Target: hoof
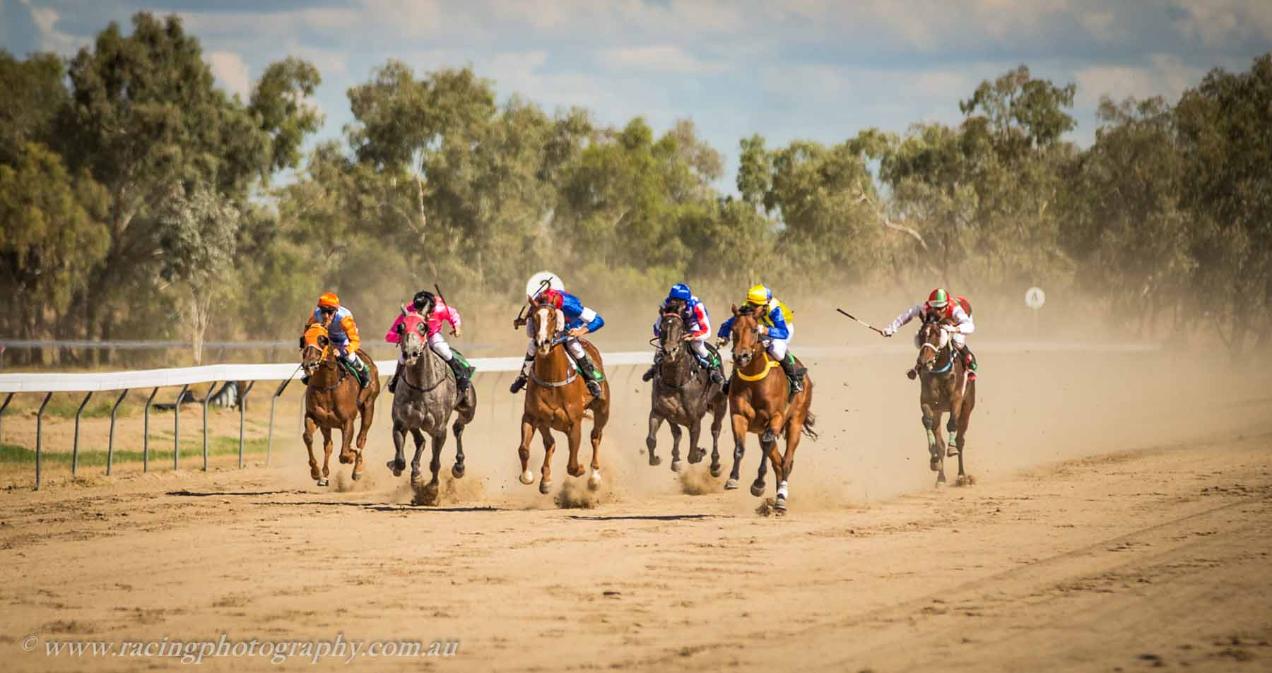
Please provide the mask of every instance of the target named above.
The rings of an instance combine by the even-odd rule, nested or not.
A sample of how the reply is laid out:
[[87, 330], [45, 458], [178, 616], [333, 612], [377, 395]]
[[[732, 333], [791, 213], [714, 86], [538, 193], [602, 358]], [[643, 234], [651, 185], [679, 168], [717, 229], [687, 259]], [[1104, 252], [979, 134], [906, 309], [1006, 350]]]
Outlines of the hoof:
[[937, 478], [935, 486], [938, 488], [943, 487], [947, 485], [946, 478], [944, 474], [940, 473]]
[[724, 489], [727, 490], [736, 490], [738, 487], [738, 483], [736, 479], [730, 478], [725, 482]]
[[961, 474], [956, 479], [955, 485], [959, 487], [963, 487], [970, 486], [975, 484], [974, 478], [969, 475]]
[[662, 461], [661, 457], [656, 455], [651, 452], [649, 455], [649, 459], [648, 464], [651, 466], [656, 466], [660, 465]]
[[413, 485], [417, 485], [422, 482], [422, 472], [418, 471], [412, 471], [411, 475], [410, 480]]
[[938, 471], [939, 469], [940, 458], [936, 455], [933, 455], [930, 460], [930, 471]]
[[780, 513], [784, 513], [787, 509], [787, 503], [786, 498], [779, 495], [775, 500], [773, 507], [776, 512]]
[[682, 463], [678, 460], [673, 460], [669, 468], [674, 472], [680, 472], [682, 468]]
[[688, 462], [692, 464], [696, 464], [702, 461], [705, 457], [707, 453], [705, 449], [699, 447], [690, 450], [688, 457]]
[[527, 469], [520, 474], [518, 478], [520, 482], [525, 485], [531, 485], [534, 481], [532, 473]]
[[329, 480], [325, 478], [319, 478], [316, 483], [320, 487], [327, 487], [329, 484]]
[[567, 467], [567, 472], [569, 476], [574, 477], [581, 477], [585, 472], [585, 468], [581, 465], [574, 468]]
[[352, 452], [354, 451], [344, 452], [342, 451], [339, 456], [339, 462], [342, 464], [352, 464], [356, 457], [356, 453]]
[[598, 489], [602, 481], [601, 472], [598, 470], [593, 470], [590, 475], [588, 481], [588, 485], [589, 489], [594, 490]]
[[402, 473], [406, 466], [405, 461], [390, 460], [386, 462], [386, 466], [392, 471], [395, 477], [401, 476]]
[[451, 472], [453, 477], [457, 479], [463, 478], [465, 471], [465, 465], [461, 463], [457, 463], [453, 465]]
[[540, 493], [545, 495], [549, 493], [551, 489], [551, 480], [543, 480], [540, 482], [539, 489]]
[[757, 480], [751, 485], [750, 490], [751, 494], [756, 497], [759, 497], [763, 495], [765, 488], [765, 482]]
[[947, 453], [946, 452], [947, 457], [954, 457], [959, 455], [959, 450], [954, 445], [948, 446]]
[[710, 473], [713, 478], [718, 478], [722, 473], [722, 466], [718, 464], [712, 464], [709, 469]]
[[362, 476], [362, 472], [356, 469], [351, 473], [351, 478], [355, 481], [360, 480]]

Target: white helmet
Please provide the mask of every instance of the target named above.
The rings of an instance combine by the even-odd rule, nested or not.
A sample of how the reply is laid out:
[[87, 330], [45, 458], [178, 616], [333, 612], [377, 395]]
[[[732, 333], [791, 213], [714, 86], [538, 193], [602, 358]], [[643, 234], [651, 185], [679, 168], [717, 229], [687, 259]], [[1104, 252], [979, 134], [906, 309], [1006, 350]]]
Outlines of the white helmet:
[[543, 271], [533, 275], [526, 284], [526, 294], [529, 300], [534, 301], [542, 291], [546, 289], [551, 289], [563, 292], [564, 288], [563, 283], [557, 275], [548, 271]]

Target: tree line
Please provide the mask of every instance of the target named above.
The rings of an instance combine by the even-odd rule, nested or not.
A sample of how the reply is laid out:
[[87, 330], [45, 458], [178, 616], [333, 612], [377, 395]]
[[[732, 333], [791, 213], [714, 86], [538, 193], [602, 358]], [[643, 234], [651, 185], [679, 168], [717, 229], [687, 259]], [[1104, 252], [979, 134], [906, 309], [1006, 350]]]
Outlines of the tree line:
[[138, 13], [129, 34], [113, 23], [73, 57], [0, 55], [0, 258], [0, 290], [11, 310], [0, 312], [0, 336], [27, 339], [190, 339], [198, 362], [203, 339], [289, 338], [321, 289], [334, 288], [361, 313], [388, 315], [411, 288], [438, 280], [472, 306], [518, 302], [525, 276], [541, 268], [567, 269], [572, 282], [604, 300], [655, 296], [680, 279], [737, 293], [740, 277], [809, 293], [846, 285], [914, 287], [923, 278], [979, 294], [1039, 284], [1087, 292], [1128, 331], [1216, 334], [1234, 354], [1270, 340], [1272, 275], [1272, 53], [1258, 57], [1245, 72], [1212, 71], [1177, 100], [1101, 100], [1094, 143], [1084, 149], [1067, 140], [1076, 88], [1034, 77], [1023, 65], [969, 91], [959, 124], [917, 123], [900, 135], [869, 128], [835, 145], [799, 140], [773, 148], [759, 134], [741, 140], [735, 191], [722, 189], [723, 160], [687, 119], [658, 134], [640, 116], [619, 127], [600, 124], [585, 108], [546, 111], [517, 95], [500, 101], [494, 84], [466, 67], [419, 72], [390, 60], [347, 93], [353, 119], [341, 138], [308, 145], [323, 119], [308, 100], [322, 79], [315, 66], [294, 57], [269, 65], [245, 99], [217, 87], [199, 45], [177, 18]]

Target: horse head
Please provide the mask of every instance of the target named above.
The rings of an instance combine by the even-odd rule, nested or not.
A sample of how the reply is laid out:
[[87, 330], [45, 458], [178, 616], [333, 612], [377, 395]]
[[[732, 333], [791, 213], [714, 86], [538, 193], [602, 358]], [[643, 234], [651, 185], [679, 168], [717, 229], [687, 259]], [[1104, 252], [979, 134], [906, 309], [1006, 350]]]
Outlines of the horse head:
[[563, 311], [549, 302], [537, 302], [532, 313], [535, 329], [534, 341], [537, 353], [541, 356], [547, 356], [556, 344], [556, 337], [564, 329], [565, 321]]
[[415, 313], [404, 313], [402, 321], [398, 324], [396, 330], [399, 337], [399, 349], [406, 363], [414, 363], [425, 351], [427, 347], [427, 334], [428, 330], [427, 321], [422, 315]]
[[920, 329], [919, 334], [920, 349], [915, 368], [923, 368], [930, 372], [934, 369], [938, 358], [943, 351], [950, 347], [951, 341], [950, 333], [943, 328], [946, 322], [934, 316], [926, 319]]
[[323, 364], [327, 360], [331, 350], [331, 344], [328, 330], [323, 324], [315, 323], [308, 326], [300, 339], [299, 345], [300, 349], [301, 366], [307, 376], [312, 376]]
[[764, 350], [760, 335], [760, 326], [756, 317], [755, 307], [748, 305], [740, 307], [733, 305], [732, 310], [734, 318], [731, 335], [733, 356], [739, 367], [746, 367], [755, 356]]
[[661, 313], [659, 325], [660, 344], [665, 362], [676, 363], [681, 354], [680, 345], [685, 334], [683, 321], [679, 311], [673, 307], [669, 307]]

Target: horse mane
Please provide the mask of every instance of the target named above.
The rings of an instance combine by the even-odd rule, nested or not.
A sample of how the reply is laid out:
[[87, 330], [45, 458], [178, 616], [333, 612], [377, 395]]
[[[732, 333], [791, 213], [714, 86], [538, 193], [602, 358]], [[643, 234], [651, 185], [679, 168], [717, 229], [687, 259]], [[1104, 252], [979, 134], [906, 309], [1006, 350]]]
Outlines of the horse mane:
[[738, 309], [738, 315], [755, 316], [757, 307], [750, 305], [744, 305]]

